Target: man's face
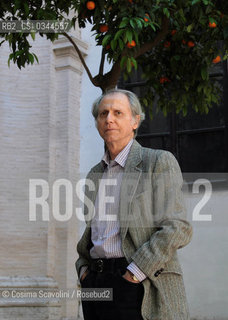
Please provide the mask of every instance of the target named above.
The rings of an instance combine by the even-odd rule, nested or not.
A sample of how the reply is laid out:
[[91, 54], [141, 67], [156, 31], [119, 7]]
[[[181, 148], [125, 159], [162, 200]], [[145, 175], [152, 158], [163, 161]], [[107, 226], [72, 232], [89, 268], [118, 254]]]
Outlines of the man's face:
[[127, 96], [121, 93], [113, 93], [104, 97], [99, 106], [97, 121], [97, 127], [100, 135], [104, 140], [107, 144], [114, 143], [120, 148], [124, 148], [128, 143], [134, 136], [134, 131], [132, 131], [138, 127], [140, 116], [133, 118], [129, 102]]

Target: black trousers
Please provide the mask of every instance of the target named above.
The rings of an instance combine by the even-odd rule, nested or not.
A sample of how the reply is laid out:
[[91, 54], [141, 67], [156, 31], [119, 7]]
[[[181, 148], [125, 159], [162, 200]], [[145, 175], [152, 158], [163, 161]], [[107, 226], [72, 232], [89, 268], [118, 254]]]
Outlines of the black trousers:
[[82, 298], [82, 305], [84, 317], [84, 320], [143, 320], [141, 313], [141, 308], [144, 291], [142, 283], [133, 283], [123, 278], [122, 275], [126, 272], [125, 268], [113, 270], [112, 272], [103, 272], [89, 271], [88, 275], [84, 278], [81, 284], [82, 289], [85, 288], [113, 288], [113, 301], [84, 301]]

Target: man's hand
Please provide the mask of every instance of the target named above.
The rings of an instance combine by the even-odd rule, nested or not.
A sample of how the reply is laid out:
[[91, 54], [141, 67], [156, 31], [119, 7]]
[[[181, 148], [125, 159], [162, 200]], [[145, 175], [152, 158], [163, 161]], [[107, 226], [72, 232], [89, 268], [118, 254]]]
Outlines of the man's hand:
[[122, 277], [128, 281], [131, 282], [135, 283], [139, 283], [141, 281], [137, 280], [134, 280], [133, 277], [134, 276], [133, 273], [128, 270], [127, 270], [123, 276]]
[[84, 279], [87, 275], [89, 272], [89, 270], [86, 270], [82, 275], [80, 279], [80, 282], [84, 280]]

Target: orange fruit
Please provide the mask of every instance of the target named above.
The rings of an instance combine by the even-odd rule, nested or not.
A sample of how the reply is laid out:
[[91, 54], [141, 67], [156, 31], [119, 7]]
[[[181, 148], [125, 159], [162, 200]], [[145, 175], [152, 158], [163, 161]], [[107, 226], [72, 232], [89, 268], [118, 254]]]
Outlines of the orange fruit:
[[132, 4], [133, 2], [133, 0], [128, 0], [128, 2]]
[[127, 47], [130, 48], [132, 48], [136, 46], [136, 43], [133, 39], [132, 41], [127, 43]]
[[90, 10], [94, 10], [95, 6], [96, 6], [94, 1], [88, 1], [86, 5], [87, 9]]
[[186, 42], [183, 38], [182, 43], [183, 44], [184, 44], [185, 46]]
[[171, 31], [171, 35], [174, 36], [176, 34], [177, 30], [175, 30], [175, 29]]
[[145, 22], [148, 22], [149, 20], [149, 15], [150, 14], [146, 13], [144, 19]]
[[221, 57], [219, 55], [211, 61], [215, 64], [220, 62], [221, 61]]
[[107, 44], [105, 48], [107, 49], [105, 50], [109, 50], [111, 47], [109, 43], [108, 46]]
[[169, 48], [171, 44], [171, 42], [169, 41], [165, 41], [164, 43], [164, 47], [167, 48]]
[[192, 41], [188, 41], [187, 44], [189, 48], [196, 46], [194, 45], [196, 44]]
[[161, 77], [159, 80], [161, 84], [164, 84], [166, 82], [170, 82], [170, 79], [166, 77]]
[[217, 26], [218, 25], [214, 22], [210, 23], [212, 22], [209, 22], [209, 27], [212, 28], [216, 28]]
[[100, 24], [99, 31], [102, 33], [109, 31], [108, 30], [108, 25], [104, 24], [102, 24], [101, 26]]

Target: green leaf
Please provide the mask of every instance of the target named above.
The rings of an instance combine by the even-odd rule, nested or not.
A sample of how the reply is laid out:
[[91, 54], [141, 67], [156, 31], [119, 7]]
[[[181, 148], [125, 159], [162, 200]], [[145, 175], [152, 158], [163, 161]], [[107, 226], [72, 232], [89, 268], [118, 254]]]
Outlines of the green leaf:
[[127, 26], [129, 22], [129, 19], [125, 17], [125, 19], [124, 17], [119, 26], [119, 28], [123, 28]]
[[193, 0], [192, 3], [192, 5], [194, 5], [202, 0]]
[[4, 40], [0, 42], [0, 47], [5, 41], [7, 40]]
[[162, 110], [165, 117], [166, 117], [168, 113], [167, 110], [166, 106], [165, 108], [164, 106]]
[[127, 81], [128, 79], [128, 74], [125, 72], [124, 71], [123, 78], [124, 76], [124, 81]]
[[8, 61], [8, 67], [10, 67], [10, 60], [11, 60], [9, 56]]
[[112, 36], [109, 34], [110, 35], [105, 35], [105, 36], [102, 42], [102, 46], [105, 47], [108, 43], [110, 40]]
[[29, 7], [27, 3], [25, 1], [23, 4], [26, 17], [29, 15]]
[[189, 91], [189, 85], [188, 84], [184, 84], [186, 85], [184, 86], [186, 91]]
[[8, 40], [9, 44], [10, 47], [12, 44], [13, 38], [13, 34], [12, 33], [6, 36], [8, 37], [6, 39]]
[[193, 107], [196, 112], [198, 113], [199, 111], [198, 107], [199, 106], [195, 105]]
[[153, 23], [150, 23], [151, 28], [155, 31], [156, 31], [156, 29]]
[[128, 73], [130, 73], [132, 68], [131, 59], [132, 58], [128, 58], [127, 61], [127, 69]]
[[187, 114], [187, 105], [186, 104], [184, 105], [180, 105], [179, 110], [176, 110], [176, 113], [179, 113], [180, 110], [182, 110], [183, 117], [185, 117]]
[[128, 30], [126, 32], [126, 37], [129, 42], [131, 42], [133, 38], [133, 36], [132, 31]]
[[30, 33], [33, 40], [34, 42], [35, 40], [35, 32], [32, 32]]
[[208, 87], [206, 86], [204, 86], [203, 89], [204, 94], [207, 96], [208, 96], [209, 92]]
[[217, 21], [212, 17], [209, 17], [209, 21], [212, 23], [216, 23], [217, 25]]
[[181, 19], [181, 22], [184, 23], [186, 22], [185, 14], [183, 10], [183, 8], [181, 8], [178, 12]]
[[164, 16], [165, 14], [168, 19], [170, 17], [170, 13], [168, 9], [169, 8], [164, 8], [163, 10]]
[[110, 44], [111, 45], [111, 49], [114, 51], [115, 51], [117, 44], [117, 40], [115, 40], [113, 39]]
[[24, 54], [24, 50], [20, 50], [16, 52], [15, 51], [14, 58], [17, 58], [15, 57], [20, 56], [23, 52]]
[[29, 55], [29, 60], [31, 63], [32, 65], [34, 62], [34, 57], [30, 52]]
[[123, 56], [121, 60], [120, 65], [120, 66], [122, 70], [125, 66], [125, 65], [127, 58], [126, 56]]
[[134, 30], [135, 26], [136, 27], [134, 19], [130, 19], [130, 24]]
[[217, 97], [213, 94], [212, 93], [211, 98], [212, 102], [217, 103], [218, 101]]
[[124, 44], [122, 40], [120, 39], [119, 40], [118, 38], [119, 46], [121, 50], [122, 51], [124, 47]]
[[131, 62], [134, 66], [137, 71], [137, 67], [138, 67], [136, 59], [133, 57], [131, 57]]
[[143, 25], [141, 20], [138, 18], [136, 18], [134, 19], [139, 29], [142, 29]]
[[122, 29], [118, 31], [117, 32], [115, 35], [114, 40], [117, 40], [119, 37], [120, 39], [120, 37], [123, 33], [123, 32], [126, 30]]
[[200, 93], [202, 89], [202, 84], [199, 84], [197, 87], [197, 92]]
[[190, 24], [189, 26], [188, 24], [187, 31], [189, 33], [192, 31], [193, 25], [194, 24]]
[[34, 57], [37, 62], [38, 64], [39, 62], [38, 58], [35, 53], [32, 53]]
[[142, 101], [143, 103], [147, 108], [148, 104], [148, 100], [145, 98], [144, 97]]
[[201, 70], [201, 76], [203, 80], [207, 80], [208, 78], [208, 72], [207, 67], [203, 67]]

